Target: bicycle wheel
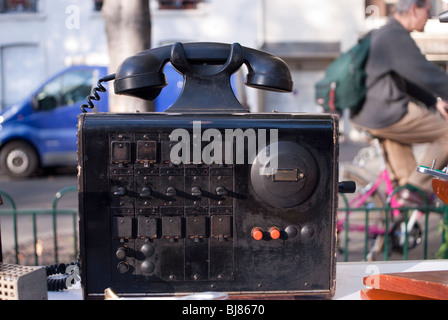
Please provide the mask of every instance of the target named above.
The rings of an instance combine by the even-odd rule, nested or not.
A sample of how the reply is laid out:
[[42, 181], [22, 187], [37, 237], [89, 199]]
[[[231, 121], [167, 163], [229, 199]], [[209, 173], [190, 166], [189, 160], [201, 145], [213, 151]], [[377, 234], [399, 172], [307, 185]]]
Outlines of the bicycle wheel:
[[409, 229], [406, 224], [405, 220], [403, 217], [396, 221], [393, 226], [391, 233], [391, 239], [392, 249], [402, 254], [404, 250], [404, 247], [406, 228], [408, 228], [407, 233], [407, 249], [412, 249], [418, 246], [422, 241], [423, 232], [421, 227], [419, 223], [415, 222]]
[[385, 197], [380, 189], [373, 190], [375, 180], [365, 179], [369, 175], [361, 168], [350, 165], [340, 165], [340, 181], [354, 181], [356, 185], [356, 192], [352, 194], [339, 195], [338, 228], [338, 246], [344, 255], [344, 260], [359, 261], [359, 260], [372, 261], [376, 259], [383, 248], [384, 243], [385, 221], [385, 212], [383, 209], [385, 205]]

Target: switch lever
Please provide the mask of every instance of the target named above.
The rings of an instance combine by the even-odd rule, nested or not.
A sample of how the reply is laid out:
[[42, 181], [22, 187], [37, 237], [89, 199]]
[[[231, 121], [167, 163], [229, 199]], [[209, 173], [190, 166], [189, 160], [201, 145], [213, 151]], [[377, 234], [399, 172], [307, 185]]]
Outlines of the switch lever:
[[225, 187], [221, 186], [217, 186], [215, 190], [216, 194], [220, 196], [225, 196], [229, 193], [228, 192]]
[[151, 188], [147, 187], [144, 187], [142, 190], [142, 192], [140, 194], [141, 197], [148, 197], [150, 196], [152, 192]]
[[171, 197], [176, 195], [177, 193], [176, 189], [173, 187], [171, 186], [166, 189], [166, 194], [165, 192], [166, 196], [167, 196]]
[[191, 189], [191, 195], [194, 196], [200, 196], [202, 195], [202, 191], [201, 191], [200, 187], [196, 186], [193, 186]]
[[127, 193], [127, 191], [125, 187], [118, 187], [116, 191], [115, 190], [114, 195], [119, 196], [125, 196]]

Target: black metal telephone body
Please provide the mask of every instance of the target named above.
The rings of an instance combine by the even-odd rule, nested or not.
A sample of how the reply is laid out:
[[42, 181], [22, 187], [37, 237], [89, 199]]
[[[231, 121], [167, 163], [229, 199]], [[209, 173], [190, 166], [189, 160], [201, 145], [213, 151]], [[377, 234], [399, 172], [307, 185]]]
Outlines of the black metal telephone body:
[[[230, 76], [245, 63], [248, 71], [246, 85], [257, 88], [291, 93], [293, 84], [287, 63], [277, 57], [236, 44], [200, 43], [177, 44], [148, 50], [126, 59], [115, 73], [102, 81], [114, 80], [115, 93], [154, 100], [166, 84], [163, 68], [168, 61], [184, 76], [183, 90], [177, 101], [164, 113], [97, 114], [85, 112], [79, 116], [78, 133], [80, 236], [80, 264], [84, 298], [101, 298], [108, 287], [122, 296], [181, 294], [208, 291], [222, 291], [237, 295], [255, 295], [259, 294], [333, 296], [335, 284], [336, 221], [338, 182], [338, 132], [337, 117], [327, 114], [280, 113], [250, 113], [237, 101], [230, 84]], [[177, 129], [187, 133], [192, 152], [181, 162], [174, 161], [172, 150], [182, 142], [172, 138]], [[242, 163], [236, 159], [240, 153], [249, 154], [254, 146], [258, 148], [251, 159], [248, 155]], [[196, 149], [200, 155], [213, 155], [213, 162], [194, 157]], [[262, 171], [275, 160], [277, 165], [276, 171]], [[230, 132], [230, 141], [215, 145]], [[268, 154], [271, 158], [268, 164], [261, 160]], [[244, 147], [237, 151], [239, 140]]]

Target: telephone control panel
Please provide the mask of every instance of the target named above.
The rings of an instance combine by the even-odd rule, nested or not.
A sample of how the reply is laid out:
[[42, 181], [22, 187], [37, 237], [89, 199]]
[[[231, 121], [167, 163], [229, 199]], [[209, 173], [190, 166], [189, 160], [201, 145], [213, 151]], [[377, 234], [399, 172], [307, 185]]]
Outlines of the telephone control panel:
[[232, 165], [173, 165], [170, 160], [170, 155], [173, 144], [167, 134], [113, 134], [109, 136], [110, 153], [110, 161], [108, 165], [112, 246], [113, 262], [111, 266], [111, 273], [116, 280], [143, 281], [201, 281], [233, 279], [233, 212], [234, 169]]
[[264, 293], [330, 296], [334, 293], [335, 272], [338, 144], [337, 139], [337, 120], [333, 115], [205, 113], [201, 115], [169, 113], [102, 114], [86, 113], [79, 117], [78, 134], [81, 277], [85, 299], [102, 297], [107, 287], [122, 296], [181, 294], [210, 291], [226, 292], [234, 295]]

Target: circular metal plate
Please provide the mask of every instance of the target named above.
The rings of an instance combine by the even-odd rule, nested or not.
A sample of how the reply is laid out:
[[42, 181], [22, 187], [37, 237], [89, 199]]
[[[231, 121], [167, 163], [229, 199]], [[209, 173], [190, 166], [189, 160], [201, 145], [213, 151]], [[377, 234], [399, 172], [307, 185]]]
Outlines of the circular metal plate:
[[260, 199], [272, 206], [280, 208], [288, 208], [296, 206], [302, 203], [310, 197], [314, 190], [317, 182], [317, 167], [313, 156], [304, 148], [295, 142], [287, 141], [281, 141], [269, 145], [259, 152], [252, 165], [251, 172], [251, 180], [252, 186], [255, 192]]

